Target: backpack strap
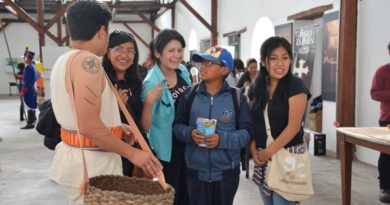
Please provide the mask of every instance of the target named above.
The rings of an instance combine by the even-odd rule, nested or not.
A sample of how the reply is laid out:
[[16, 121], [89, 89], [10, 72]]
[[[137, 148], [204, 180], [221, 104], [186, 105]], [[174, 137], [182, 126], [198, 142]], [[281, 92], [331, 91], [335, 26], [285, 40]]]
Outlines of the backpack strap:
[[196, 92], [197, 89], [199, 85], [199, 83], [197, 83], [191, 86], [189, 95], [186, 102], [187, 103], [186, 118], [185, 116], [186, 122], [186, 124], [189, 125], [189, 121], [190, 113], [192, 105], [197, 93]]
[[240, 129], [239, 128], [240, 107], [241, 92], [238, 88], [232, 87], [230, 87], [230, 90], [234, 105], [236, 120], [236, 129]]

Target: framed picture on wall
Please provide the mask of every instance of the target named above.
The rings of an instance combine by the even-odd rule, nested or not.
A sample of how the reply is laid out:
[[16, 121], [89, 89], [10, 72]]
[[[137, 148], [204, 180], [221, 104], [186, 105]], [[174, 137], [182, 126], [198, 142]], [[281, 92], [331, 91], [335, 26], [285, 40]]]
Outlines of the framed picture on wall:
[[286, 23], [288, 24], [284, 24], [276, 26], [275, 27], [275, 35], [277, 36], [284, 37], [291, 45], [292, 41], [292, 23]]
[[323, 100], [330, 101], [336, 101], [337, 76], [338, 62], [338, 56], [339, 34], [339, 12], [333, 12], [323, 16], [323, 44], [322, 67], [322, 96]]

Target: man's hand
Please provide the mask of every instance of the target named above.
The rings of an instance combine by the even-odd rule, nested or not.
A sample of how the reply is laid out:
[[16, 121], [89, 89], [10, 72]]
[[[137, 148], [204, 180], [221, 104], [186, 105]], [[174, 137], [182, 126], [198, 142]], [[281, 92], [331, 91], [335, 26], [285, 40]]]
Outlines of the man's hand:
[[147, 175], [152, 176], [155, 178], [159, 176], [162, 171], [162, 166], [158, 159], [151, 153], [135, 148], [134, 147], [133, 154], [128, 159], [135, 165], [143, 169], [143, 170]]
[[131, 145], [134, 145], [135, 141], [135, 139], [131, 131], [131, 129], [129, 125], [125, 124], [122, 123], [123, 136], [122, 134], [122, 136], [125, 142]]

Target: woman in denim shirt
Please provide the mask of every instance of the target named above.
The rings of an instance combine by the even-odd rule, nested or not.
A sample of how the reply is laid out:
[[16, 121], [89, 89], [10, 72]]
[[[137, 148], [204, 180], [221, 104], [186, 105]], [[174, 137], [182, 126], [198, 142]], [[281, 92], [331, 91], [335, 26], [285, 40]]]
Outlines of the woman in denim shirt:
[[183, 59], [183, 55], [185, 44], [184, 38], [176, 31], [171, 29], [165, 29], [159, 33], [154, 42], [150, 52], [153, 61], [156, 62], [145, 78], [143, 84], [141, 96], [144, 106], [141, 121], [142, 126], [148, 133], [149, 142], [157, 157], [163, 165], [163, 171], [167, 181], [176, 191], [174, 204], [184, 205], [188, 203], [188, 197], [186, 185], [186, 178], [184, 158], [184, 144], [173, 137], [172, 128], [176, 109], [178, 101], [185, 89], [191, 85], [190, 76], [187, 69], [181, 63]]

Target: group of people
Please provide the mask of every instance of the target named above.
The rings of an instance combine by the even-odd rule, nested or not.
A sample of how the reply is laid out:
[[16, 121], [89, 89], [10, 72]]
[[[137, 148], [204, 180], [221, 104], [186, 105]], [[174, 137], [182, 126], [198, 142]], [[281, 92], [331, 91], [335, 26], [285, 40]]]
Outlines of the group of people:
[[[67, 12], [67, 25], [71, 38], [70, 51], [58, 58], [51, 72], [51, 99], [56, 119], [61, 126], [61, 141], [56, 147], [52, 166], [50, 170], [50, 178], [62, 186], [72, 204], [83, 204], [83, 197], [78, 190], [83, 178], [83, 159], [79, 149], [80, 143], [84, 147], [89, 176], [104, 175], [120, 175], [135, 176], [135, 169], [140, 168], [144, 177], [156, 177], [161, 174], [165, 175], [167, 181], [175, 190], [174, 204], [182, 205], [189, 204], [199, 205], [232, 204], [239, 184], [240, 149], [250, 145], [250, 151], [257, 167], [258, 183], [264, 204], [296, 204], [297, 202], [288, 201], [267, 187], [263, 177], [264, 171], [273, 154], [284, 147], [291, 147], [295, 148], [303, 146], [303, 129], [302, 124], [304, 113], [310, 94], [303, 81], [291, 74], [292, 53], [290, 44], [282, 37], [271, 37], [264, 42], [261, 48], [260, 74], [257, 74], [257, 60], [251, 59], [248, 63], [248, 70], [236, 84], [248, 89], [249, 103], [241, 91], [235, 96], [235, 90], [225, 79], [238, 68], [238, 61], [233, 61], [231, 53], [223, 47], [214, 46], [204, 53], [191, 55], [192, 61], [200, 63], [200, 83], [192, 85], [189, 72], [182, 64], [186, 43], [181, 34], [173, 29], [163, 29], [150, 44], [150, 57], [154, 64], [142, 82], [137, 66], [140, 55], [136, 41], [132, 35], [123, 31], [108, 32], [112, 16], [108, 6], [103, 2], [88, 0], [75, 2]], [[121, 100], [126, 106], [137, 126], [152, 149], [153, 153], [140, 150], [133, 138], [127, 121], [119, 107], [113, 92], [118, 92]], [[198, 118], [216, 119], [217, 123], [214, 134], [206, 135], [197, 129]], [[263, 111], [267, 102], [272, 135], [276, 139], [267, 147]], [[110, 89], [109, 82], [115, 85], [115, 90]], [[78, 140], [77, 129], [80, 133], [81, 141]]]

